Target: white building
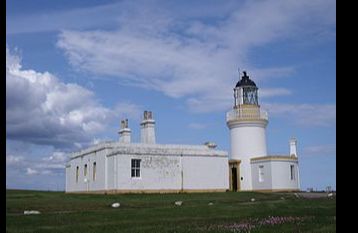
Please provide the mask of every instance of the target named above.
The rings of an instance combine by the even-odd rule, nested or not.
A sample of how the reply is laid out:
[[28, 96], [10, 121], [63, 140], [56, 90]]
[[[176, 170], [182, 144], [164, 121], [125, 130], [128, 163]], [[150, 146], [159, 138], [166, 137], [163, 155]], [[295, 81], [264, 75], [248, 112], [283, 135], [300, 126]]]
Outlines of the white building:
[[163, 145], [155, 143], [155, 122], [152, 117], [152, 113], [145, 111], [143, 120], [141, 123], [141, 143], [131, 143], [131, 131], [128, 127], [128, 121], [122, 121], [119, 142], [112, 142], [100, 144], [79, 152], [71, 154], [70, 160], [66, 166], [66, 192], [106, 192], [110, 193], [131, 192], [206, 192], [223, 191], [227, 190], [229, 186], [228, 173], [228, 152], [215, 150], [215, 145], [211, 143], [204, 145]]
[[72, 153], [66, 167], [66, 192], [92, 192], [111, 193], [144, 192], [209, 192], [230, 190], [235, 191], [248, 191], [252, 190], [265, 191], [290, 191], [299, 190], [299, 179], [298, 162], [296, 148], [297, 141], [293, 138], [290, 142], [290, 155], [284, 156], [271, 156], [267, 155], [265, 130], [268, 123], [267, 113], [260, 109], [256, 84], [245, 73], [234, 89], [234, 108], [227, 113], [227, 124], [230, 130], [231, 142], [231, 153], [229, 158], [227, 152], [216, 150], [216, 145], [208, 142], [204, 145], [170, 145], [156, 144], [155, 135], [155, 122], [151, 112], [145, 111], [143, 120], [141, 124], [141, 143], [131, 143], [131, 131], [128, 127], [128, 120], [121, 121], [119, 142], [108, 142], [99, 144], [79, 152]]

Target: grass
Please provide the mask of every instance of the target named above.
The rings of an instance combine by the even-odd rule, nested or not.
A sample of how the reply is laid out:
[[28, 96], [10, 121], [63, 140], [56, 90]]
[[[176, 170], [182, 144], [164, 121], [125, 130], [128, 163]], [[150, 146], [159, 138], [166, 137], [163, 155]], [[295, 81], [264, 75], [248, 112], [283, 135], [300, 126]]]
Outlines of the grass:
[[[315, 199], [308, 199], [298, 198], [291, 194], [275, 194], [244, 192], [173, 194], [122, 194], [118, 195], [68, 194], [61, 192], [29, 191], [19, 190], [6, 190], [6, 232], [71, 232], [75, 233], [110, 232], [203, 232], [336, 232], [336, 199], [321, 198]], [[39, 210], [41, 215], [23, 215], [24, 210]], [[120, 202], [121, 206], [116, 209], [109, 207], [114, 202]], [[174, 202], [179, 200], [183, 201], [183, 206], [175, 206]], [[288, 219], [277, 223], [275, 219], [287, 219]], [[253, 203], [250, 198], [256, 198]], [[210, 201], [214, 205], [207, 205]]]

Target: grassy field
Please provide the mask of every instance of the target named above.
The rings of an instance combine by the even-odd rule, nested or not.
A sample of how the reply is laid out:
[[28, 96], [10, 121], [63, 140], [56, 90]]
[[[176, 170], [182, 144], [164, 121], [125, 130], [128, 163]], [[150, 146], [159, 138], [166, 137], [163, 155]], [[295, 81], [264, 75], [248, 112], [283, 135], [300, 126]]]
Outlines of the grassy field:
[[[13, 190], [6, 190], [6, 232], [67, 232], [80, 233], [103, 232], [213, 232], [336, 232], [336, 198], [319, 198], [311, 199], [299, 198], [292, 194], [271, 194], [244, 192], [177, 194], [137, 194], [103, 195], [65, 194], [61, 192], [52, 192]], [[38, 210], [42, 213], [38, 215], [23, 215], [24, 210]], [[114, 202], [120, 202], [121, 206], [115, 209], [110, 206]], [[174, 205], [175, 201], [183, 201], [182, 207]], [[252, 197], [256, 201], [251, 201]]]

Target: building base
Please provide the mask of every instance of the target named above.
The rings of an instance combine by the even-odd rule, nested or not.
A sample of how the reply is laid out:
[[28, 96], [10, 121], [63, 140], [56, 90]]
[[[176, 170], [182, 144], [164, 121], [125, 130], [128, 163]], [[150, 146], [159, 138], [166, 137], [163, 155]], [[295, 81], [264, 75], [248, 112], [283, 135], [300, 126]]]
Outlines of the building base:
[[162, 194], [167, 193], [199, 193], [218, 192], [226, 192], [229, 190], [227, 189], [194, 189], [174, 190], [170, 190], [172, 189], [167, 190], [163, 189], [158, 190], [154, 190], [148, 189], [150, 190], [126, 190], [119, 189], [115, 190], [105, 190], [85, 191], [76, 191], [64, 192], [67, 194], [127, 194], [131, 193], [135, 194], [154, 193]]
[[298, 189], [260, 189], [258, 190], [252, 190], [252, 192], [261, 192], [268, 193], [272, 192], [270, 193], [287, 192], [300, 192], [300, 190]]

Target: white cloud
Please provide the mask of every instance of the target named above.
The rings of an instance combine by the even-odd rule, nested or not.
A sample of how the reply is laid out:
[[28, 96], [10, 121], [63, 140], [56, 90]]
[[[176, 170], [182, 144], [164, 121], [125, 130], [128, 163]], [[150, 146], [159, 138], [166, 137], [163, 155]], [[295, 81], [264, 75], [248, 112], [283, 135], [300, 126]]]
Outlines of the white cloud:
[[24, 159], [24, 157], [22, 156], [6, 155], [6, 165], [16, 165], [22, 163]]
[[34, 166], [34, 167], [38, 169], [59, 169], [64, 170], [65, 166], [65, 164], [63, 163], [39, 163]]
[[268, 109], [267, 110], [271, 116], [280, 117], [290, 120], [297, 124], [304, 126], [334, 126], [336, 123], [336, 104], [275, 104], [263, 103], [262, 105], [264, 109]]
[[94, 145], [98, 145], [97, 144], [101, 143], [102, 140], [97, 138], [94, 138], [92, 141], [93, 146]]
[[67, 157], [66, 153], [62, 152], [54, 152], [51, 156], [43, 158], [42, 160], [44, 161], [55, 162], [65, 162], [67, 158]]
[[66, 147], [70, 148], [83, 144], [90, 143], [93, 137], [99, 133], [104, 131], [113, 120], [121, 114], [133, 114], [137, 109], [135, 104], [117, 104], [120, 108], [118, 112], [105, 107], [98, 103], [93, 92], [81, 86], [71, 83], [63, 83], [55, 76], [47, 72], [42, 73], [31, 70], [26, 70], [22, 69], [19, 57], [10, 53], [7, 47], [6, 55], [6, 132], [9, 139], [34, 143], [34, 144], [51, 145], [55, 147]]
[[30, 168], [26, 168], [26, 174], [29, 175], [35, 175], [39, 173], [38, 171]]
[[[192, 111], [214, 111], [227, 108], [229, 101], [226, 96], [230, 96], [238, 65], [250, 71], [257, 78], [262, 81], [280, 76], [286, 76], [295, 71], [293, 67], [279, 67], [257, 68], [251, 64], [248, 53], [250, 49], [288, 38], [303, 37], [307, 34], [328, 29], [323, 26], [335, 24], [335, 1], [317, 1], [313, 2], [308, 1], [250, 1], [239, 4], [230, 3], [233, 7], [229, 9], [218, 6], [226, 15], [214, 15], [213, 23], [205, 23], [205, 12], [196, 17], [182, 11], [177, 13], [165, 7], [156, 7], [150, 4], [125, 3], [129, 10], [118, 14], [119, 29], [113, 31], [95, 30], [83, 31], [63, 30], [59, 37], [57, 45], [63, 49], [70, 62], [75, 68], [97, 74], [115, 77], [121, 80], [122, 84], [139, 86], [145, 88], [160, 91], [171, 97], [178, 98], [185, 98], [188, 105]], [[291, 91], [279, 86], [272, 89], [262, 89], [263, 96], [289, 95]], [[209, 96], [212, 100], [211, 104], [204, 104], [199, 106], [195, 103], [205, 103]], [[308, 29], [308, 24], [317, 26], [312, 27], [313, 32]], [[209, 8], [208, 13], [207, 17], [212, 16], [212, 12]]]
[[65, 173], [66, 153], [63, 151], [53, 151], [52, 146], [36, 145], [31, 143], [19, 142], [20, 141], [6, 140], [6, 181], [7, 187], [12, 188], [51, 189], [55, 190], [64, 186], [65, 180]]
[[61, 176], [64, 174], [65, 164], [67, 160], [66, 153], [58, 151], [57, 152], [53, 152], [50, 156], [37, 158], [33, 156], [25, 156], [6, 154], [7, 177], [9, 174], [9, 180], [14, 179], [11, 177], [23, 177], [26, 175], [31, 175], [44, 176], [40, 179], [47, 179], [47, 175]]
[[24, 15], [20, 14], [14, 15], [7, 14], [6, 27], [6, 34], [30, 33], [39, 32], [56, 31], [65, 28], [72, 28], [77, 29], [90, 28], [94, 26], [107, 25], [116, 21], [116, 18], [112, 16], [117, 13], [121, 7], [119, 3], [89, 7], [58, 11], [51, 10], [51, 12], [30, 14]]

